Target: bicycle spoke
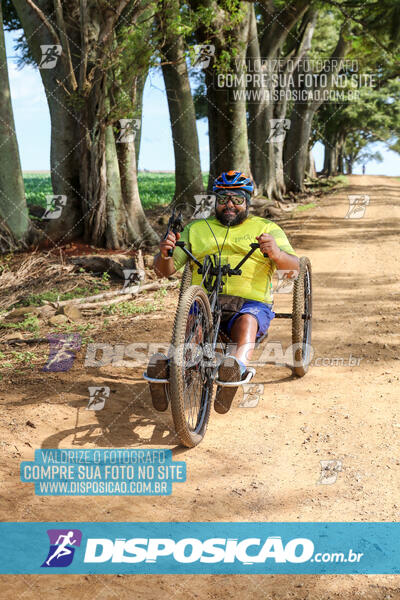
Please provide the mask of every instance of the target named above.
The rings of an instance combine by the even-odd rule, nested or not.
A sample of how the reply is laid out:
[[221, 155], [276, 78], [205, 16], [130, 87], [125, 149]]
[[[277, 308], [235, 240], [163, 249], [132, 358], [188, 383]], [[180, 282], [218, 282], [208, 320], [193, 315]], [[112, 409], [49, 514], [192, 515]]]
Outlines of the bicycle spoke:
[[195, 302], [192, 306], [193, 311], [189, 317], [195, 316], [188, 325], [185, 337], [185, 347], [184, 351], [190, 354], [184, 362], [182, 366], [182, 372], [185, 384], [184, 391], [186, 420], [191, 430], [195, 430], [200, 422], [201, 422], [204, 390], [207, 380], [202, 363], [204, 356], [200, 356], [198, 363], [190, 367], [185, 366], [191, 361], [197, 357], [194, 353], [196, 349], [190, 351], [186, 348], [191, 344], [195, 344], [199, 346], [201, 351], [201, 355], [203, 355], [202, 349], [204, 345], [204, 337], [207, 325], [203, 311], [199, 303]]

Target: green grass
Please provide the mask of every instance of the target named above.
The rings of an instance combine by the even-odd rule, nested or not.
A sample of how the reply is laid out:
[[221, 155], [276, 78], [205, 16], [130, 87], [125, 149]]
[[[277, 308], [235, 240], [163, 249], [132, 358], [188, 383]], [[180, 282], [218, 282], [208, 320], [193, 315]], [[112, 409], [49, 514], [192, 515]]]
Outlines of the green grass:
[[313, 208], [317, 205], [316, 204], [315, 202], [311, 202], [303, 205], [299, 205], [295, 207], [295, 211], [300, 212], [305, 211], [309, 209]]
[[46, 207], [46, 195], [53, 195], [50, 174], [30, 173], [26, 172], [24, 175], [25, 192], [28, 205], [38, 205]]
[[141, 201], [144, 208], [151, 208], [157, 205], [161, 205], [170, 203], [173, 197], [175, 186], [175, 177], [173, 173], [158, 174], [156, 173], [138, 173], [138, 184]]
[[86, 335], [87, 333], [95, 328], [95, 325], [91, 323], [80, 324], [74, 323], [62, 323], [54, 326], [53, 328], [56, 332], [69, 333], [73, 334], [78, 333], [81, 335], [81, 343], [82, 347], [90, 343], [94, 343], [94, 338], [90, 335]]
[[338, 175], [331, 178], [335, 185], [339, 184], [344, 185], [348, 185], [349, 183], [348, 177], [345, 175]]
[[[175, 177], [174, 173], [146, 173], [140, 172], [138, 175], [138, 183], [141, 201], [144, 208], [147, 209], [160, 205], [169, 204], [172, 200], [175, 188]], [[24, 175], [25, 188], [28, 205], [40, 205], [46, 208], [46, 195], [52, 195], [52, 188], [50, 174], [32, 173], [26, 172]], [[207, 174], [203, 174], [204, 189], [206, 189], [208, 176]]]
[[136, 301], [127, 301], [103, 307], [103, 315], [115, 315], [128, 316], [134, 314], [147, 314], [164, 308], [164, 298], [167, 296], [168, 292], [166, 288], [162, 288], [155, 293], [153, 300], [147, 302], [139, 305], [134, 302]]
[[1, 322], [0, 325], [0, 329], [10, 329], [30, 332], [37, 335], [40, 330], [40, 325], [38, 317], [35, 315], [31, 315], [27, 314], [22, 322], [15, 323]]
[[26, 363], [30, 364], [30, 363], [38, 358], [36, 354], [30, 351], [11, 351], [11, 354], [14, 360], [20, 363]]
[[55, 302], [94, 295], [102, 292], [110, 287], [107, 283], [100, 282], [97, 284], [92, 286], [82, 287], [77, 287], [68, 292], [62, 292], [55, 290], [49, 290], [36, 294], [29, 294], [14, 307], [29, 306], [43, 306], [44, 301]]
[[159, 310], [161, 307], [157, 304], [153, 302], [148, 302], [143, 305], [137, 305], [132, 301], [125, 301], [127, 302], [122, 302], [116, 305], [112, 305], [103, 307], [103, 314], [107, 315], [111, 315], [116, 314], [123, 316], [128, 316], [134, 314], [147, 314]]

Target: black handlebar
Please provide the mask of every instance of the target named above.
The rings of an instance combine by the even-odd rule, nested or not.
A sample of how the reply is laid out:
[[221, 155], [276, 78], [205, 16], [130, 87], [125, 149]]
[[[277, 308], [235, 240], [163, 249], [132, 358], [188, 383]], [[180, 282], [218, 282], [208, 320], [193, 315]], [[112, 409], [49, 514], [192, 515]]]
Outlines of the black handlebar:
[[[251, 248], [252, 247], [255, 245], [256, 248], [259, 248], [260, 247], [259, 243], [254, 243], [256, 244], [251, 244]], [[269, 258], [268, 255], [268, 253], [263, 253], [263, 255], [265, 258]]]
[[[259, 243], [251, 243], [250, 245], [251, 249], [240, 262], [235, 269], [238, 269], [256, 249], [259, 249], [260, 247]], [[176, 241], [175, 246], [178, 247], [184, 248], [185, 246], [185, 242], [181, 241]], [[193, 255], [189, 254], [188, 253], [187, 249], [185, 249], [186, 253], [201, 267], [201, 263], [195, 259], [194, 259]], [[168, 250], [168, 256], [172, 256], [173, 254], [173, 249]], [[263, 253], [264, 258], [268, 258], [268, 253]], [[165, 235], [164, 239], [166, 238], [169, 232], [169, 230]], [[175, 230], [174, 233], [176, 233]]]
[[[241, 275], [241, 270], [240, 268], [244, 263], [251, 255], [255, 250], [260, 248], [259, 243], [250, 243], [250, 249], [240, 262], [233, 268], [228, 264], [220, 265], [219, 268], [216, 264], [211, 271], [214, 276], [218, 273], [218, 269], [222, 269], [222, 275]], [[203, 274], [203, 264], [187, 249], [184, 241], [176, 241], [175, 246], [182, 248], [186, 255], [197, 265], [199, 274]], [[268, 253], [263, 253], [264, 258], [268, 258]], [[171, 256], [173, 252], [173, 249], [171, 249]], [[209, 270], [209, 265], [206, 269]]]
[[[167, 238], [171, 230], [175, 234], [182, 232], [184, 228], [183, 221], [183, 217], [182, 212], [179, 212], [177, 216], [175, 213], [177, 209], [173, 208], [167, 226], [167, 230], [164, 236], [163, 241]], [[251, 243], [250, 245], [251, 249], [237, 266], [235, 269], [238, 269], [253, 252], [260, 247], [258, 242], [256, 243]], [[167, 255], [172, 258], [173, 255], [173, 248], [168, 250]], [[174, 245], [184, 248], [185, 244], [179, 241]], [[268, 258], [268, 253], [263, 253], [264, 258]], [[200, 265], [200, 264], [196, 259], [197, 264]], [[186, 253], [188, 252], [186, 248]]]

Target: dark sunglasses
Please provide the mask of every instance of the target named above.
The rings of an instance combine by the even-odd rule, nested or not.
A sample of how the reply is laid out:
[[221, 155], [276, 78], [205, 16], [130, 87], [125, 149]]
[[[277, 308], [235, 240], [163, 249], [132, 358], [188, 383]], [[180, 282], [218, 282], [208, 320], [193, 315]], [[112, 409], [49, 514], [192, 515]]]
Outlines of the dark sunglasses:
[[246, 200], [245, 196], [241, 195], [225, 194], [216, 194], [216, 197], [218, 204], [225, 205], [227, 204], [230, 199], [234, 205], [242, 205], [245, 201]]

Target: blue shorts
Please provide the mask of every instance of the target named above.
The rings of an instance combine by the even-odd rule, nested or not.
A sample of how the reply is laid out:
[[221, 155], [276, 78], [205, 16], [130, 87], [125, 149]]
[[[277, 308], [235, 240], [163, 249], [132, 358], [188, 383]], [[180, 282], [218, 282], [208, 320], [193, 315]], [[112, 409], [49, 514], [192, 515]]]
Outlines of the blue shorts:
[[257, 319], [258, 325], [258, 330], [256, 336], [257, 338], [263, 336], [267, 331], [271, 321], [275, 316], [275, 314], [272, 309], [272, 304], [267, 304], [262, 302], [250, 300], [246, 300], [241, 309], [237, 314], [233, 315], [224, 328], [229, 336], [232, 328], [232, 327], [236, 319], [242, 314], [251, 314]]

